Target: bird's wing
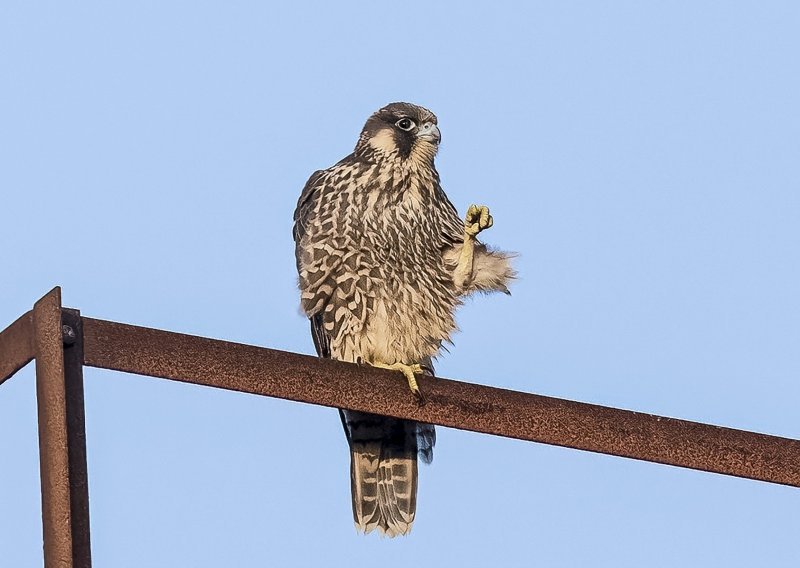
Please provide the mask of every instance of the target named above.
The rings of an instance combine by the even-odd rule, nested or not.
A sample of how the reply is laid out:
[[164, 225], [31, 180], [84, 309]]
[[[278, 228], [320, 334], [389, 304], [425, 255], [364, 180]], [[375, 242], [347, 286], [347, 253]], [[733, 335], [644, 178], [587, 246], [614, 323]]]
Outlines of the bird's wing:
[[293, 228], [293, 237], [296, 244], [299, 244], [306, 231], [306, 227], [307, 217], [316, 192], [322, 187], [321, 183], [327, 170], [318, 170], [313, 173], [305, 184], [297, 203], [293, 218], [294, 223]]
[[331, 358], [330, 341], [330, 335], [325, 331], [322, 320], [322, 313], [318, 311], [318, 313], [309, 318], [313, 342], [318, 356], [322, 358]]
[[[295, 242], [295, 254], [301, 292], [301, 307], [309, 318], [322, 314], [330, 299], [330, 289], [321, 290], [320, 285], [329, 275], [331, 268], [327, 257], [314, 259], [320, 242], [319, 203], [328, 187], [329, 174], [333, 169], [315, 171], [305, 184], [294, 213], [293, 237]], [[316, 325], [319, 329], [319, 333], [314, 333], [315, 345], [328, 347], [329, 343], [322, 335], [322, 322], [320, 317], [319, 321], [312, 321], [312, 333]], [[328, 348], [328, 358], [330, 353]]]

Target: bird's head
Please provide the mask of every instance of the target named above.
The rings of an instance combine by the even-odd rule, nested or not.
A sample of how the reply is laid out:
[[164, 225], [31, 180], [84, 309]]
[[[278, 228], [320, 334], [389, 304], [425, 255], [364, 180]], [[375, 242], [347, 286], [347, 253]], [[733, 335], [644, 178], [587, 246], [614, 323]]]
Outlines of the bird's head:
[[387, 105], [376, 112], [367, 120], [356, 147], [356, 154], [368, 154], [373, 153], [385, 158], [417, 161], [431, 164], [437, 152], [441, 137], [437, 124], [437, 118], [432, 112], [422, 107], [410, 103], [398, 102]]

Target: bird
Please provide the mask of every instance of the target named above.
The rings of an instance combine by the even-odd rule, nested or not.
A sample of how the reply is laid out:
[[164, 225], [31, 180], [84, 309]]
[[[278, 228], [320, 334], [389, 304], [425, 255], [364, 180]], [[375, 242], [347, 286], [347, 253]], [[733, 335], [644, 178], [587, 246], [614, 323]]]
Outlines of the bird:
[[[516, 276], [512, 261], [515, 254], [491, 248], [476, 238], [495, 222], [487, 206], [470, 204], [463, 219], [445, 194], [434, 162], [442, 138], [437, 117], [423, 106], [396, 101], [370, 114], [359, 136], [353, 152], [329, 168], [313, 172], [302, 190], [292, 219], [301, 310], [308, 317], [317, 356], [397, 371], [404, 376], [413, 395], [423, 404], [425, 400], [415, 377], [434, 374], [433, 362], [457, 328], [454, 314], [466, 296], [476, 292], [509, 292], [509, 284]], [[436, 435], [433, 425], [347, 410], [339, 410], [349, 447], [353, 518], [357, 529], [366, 534], [375, 529], [389, 537], [408, 534], [415, 520], [418, 480], [418, 459], [430, 464]]]

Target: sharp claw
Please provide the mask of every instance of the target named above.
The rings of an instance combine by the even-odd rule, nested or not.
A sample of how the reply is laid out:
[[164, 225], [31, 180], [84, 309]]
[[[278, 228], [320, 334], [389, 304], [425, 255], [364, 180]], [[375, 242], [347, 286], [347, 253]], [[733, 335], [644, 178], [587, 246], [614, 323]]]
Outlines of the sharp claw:
[[422, 407], [426, 402], [426, 400], [420, 389], [416, 382], [416, 378], [413, 374], [420, 373], [420, 375], [423, 371], [420, 365], [417, 364], [409, 366], [409, 385], [413, 394], [417, 400], [418, 404]]
[[372, 365], [376, 367], [381, 368], [400, 371], [404, 376], [412, 393], [415, 397], [420, 405], [425, 405], [425, 398], [420, 390], [416, 380], [415, 373], [422, 373], [424, 372], [420, 364], [406, 365], [401, 363], [387, 364], [377, 362], [373, 362]]

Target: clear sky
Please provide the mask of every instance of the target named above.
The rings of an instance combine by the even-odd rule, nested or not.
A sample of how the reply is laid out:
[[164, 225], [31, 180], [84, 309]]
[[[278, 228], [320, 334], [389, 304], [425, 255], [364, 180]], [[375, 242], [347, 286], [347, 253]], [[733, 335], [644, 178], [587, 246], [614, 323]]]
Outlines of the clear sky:
[[[292, 209], [308, 174], [349, 154], [368, 114], [387, 103], [406, 99], [437, 112], [444, 139], [437, 165], [448, 194], [462, 212], [472, 201], [490, 205], [496, 222], [484, 239], [520, 253], [514, 296], [478, 297], [461, 309], [455, 345], [437, 364], [440, 375], [520, 390], [800, 438], [800, 5], [796, 2], [495, 2], [480, 8], [424, 2], [339, 2], [269, 6], [264, 2], [5, 2], [0, 15], [0, 328], [11, 322], [54, 285], [62, 285], [65, 304], [91, 316], [312, 354], [307, 323], [298, 310], [291, 230]], [[356, 535], [351, 520], [347, 447], [335, 410], [89, 369], [85, 373], [93, 555], [97, 567], [342, 566], [795, 566], [800, 555], [800, 490], [441, 428], [433, 466], [422, 468], [417, 521], [410, 537], [392, 540]], [[33, 369], [28, 367], [0, 389], [0, 565], [14, 567], [38, 566], [42, 559]]]

